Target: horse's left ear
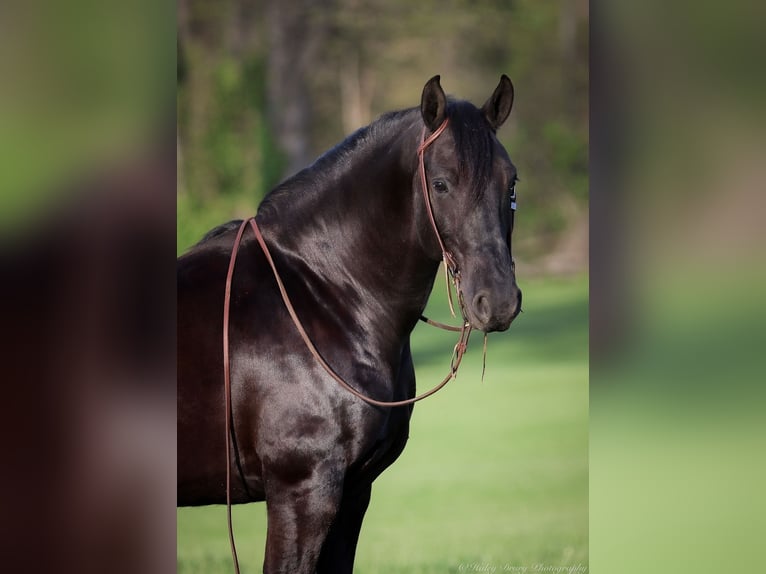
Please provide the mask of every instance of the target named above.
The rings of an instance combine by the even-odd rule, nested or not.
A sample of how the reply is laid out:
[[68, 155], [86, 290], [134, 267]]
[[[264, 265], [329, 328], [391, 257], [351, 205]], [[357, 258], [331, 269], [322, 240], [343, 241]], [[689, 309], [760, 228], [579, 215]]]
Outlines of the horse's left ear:
[[482, 107], [482, 111], [493, 130], [496, 131], [506, 120], [511, 112], [514, 96], [514, 90], [512, 82], [507, 75], [503, 74], [498, 85], [492, 95]]

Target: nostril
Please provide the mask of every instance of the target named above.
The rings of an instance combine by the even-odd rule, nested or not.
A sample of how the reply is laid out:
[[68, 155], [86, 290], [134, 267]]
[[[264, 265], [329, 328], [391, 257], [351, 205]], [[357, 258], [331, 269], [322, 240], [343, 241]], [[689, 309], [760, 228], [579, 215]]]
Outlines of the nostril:
[[489, 300], [485, 292], [480, 292], [473, 298], [473, 307], [475, 311], [478, 318], [483, 322], [489, 321], [491, 312]]

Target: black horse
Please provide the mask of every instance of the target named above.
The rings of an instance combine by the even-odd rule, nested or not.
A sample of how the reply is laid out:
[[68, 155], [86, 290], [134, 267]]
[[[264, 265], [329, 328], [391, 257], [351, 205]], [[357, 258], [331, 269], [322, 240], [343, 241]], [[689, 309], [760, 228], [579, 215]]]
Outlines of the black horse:
[[[516, 284], [510, 245], [516, 170], [495, 134], [511, 112], [514, 87], [505, 75], [481, 110], [468, 102], [447, 99], [436, 76], [424, 85], [420, 108], [390, 113], [357, 132], [271, 192], [260, 205], [256, 219], [301, 321], [324, 359], [345, 380], [370, 397], [385, 401], [403, 400], [415, 395], [415, 378], [409, 338], [427, 302], [443, 252], [429, 220], [418, 172], [417, 150], [423, 138], [449, 120], [448, 127], [425, 152], [425, 167], [435, 223], [460, 272], [466, 319], [472, 327], [487, 332], [507, 329], [520, 310], [521, 293]], [[232, 407], [231, 494], [234, 504], [266, 500], [268, 519], [264, 573], [351, 573], [360, 529], [374, 479], [399, 456], [406, 444], [412, 407], [385, 408], [369, 405], [339, 386], [311, 356], [287, 313], [273, 274], [258, 243], [247, 233], [239, 251], [231, 292], [230, 334]], [[178, 504], [184, 507], [226, 502], [226, 465], [222, 352], [222, 315], [225, 281], [238, 221], [216, 228], [178, 260]]]

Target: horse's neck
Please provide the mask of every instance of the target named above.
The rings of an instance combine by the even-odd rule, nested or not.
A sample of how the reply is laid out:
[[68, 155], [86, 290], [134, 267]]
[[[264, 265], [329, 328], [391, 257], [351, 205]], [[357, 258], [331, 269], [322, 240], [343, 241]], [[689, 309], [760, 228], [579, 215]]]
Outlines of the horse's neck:
[[417, 214], [423, 212], [413, 203], [421, 197], [412, 189], [416, 166], [417, 131], [411, 128], [405, 132], [375, 141], [356, 151], [357, 158], [343, 158], [326, 173], [318, 173], [317, 165], [302, 172], [286, 184], [296, 186], [281, 197], [277, 240], [281, 248], [302, 260], [314, 276], [329, 283], [348, 285], [354, 300], [359, 301], [352, 311], [359, 315], [359, 320], [388, 330], [401, 336], [408, 335], [423, 310], [432, 286], [438, 262], [426, 254], [419, 240]]

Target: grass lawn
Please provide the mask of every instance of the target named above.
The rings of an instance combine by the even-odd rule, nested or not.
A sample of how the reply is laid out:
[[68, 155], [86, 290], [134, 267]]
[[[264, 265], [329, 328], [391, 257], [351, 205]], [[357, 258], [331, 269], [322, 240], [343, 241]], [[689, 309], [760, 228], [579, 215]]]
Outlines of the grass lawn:
[[[355, 571], [361, 574], [390, 573], [510, 572], [552, 571], [540, 567], [588, 565], [588, 286], [586, 277], [559, 279], [539, 279], [522, 282], [525, 310], [507, 333], [490, 335], [485, 381], [481, 383], [481, 336], [475, 333], [457, 379], [438, 394], [416, 405], [408, 445], [401, 457], [374, 483], [372, 499], [361, 533]], [[178, 510], [178, 570], [180, 574], [232, 572], [224, 506]], [[447, 370], [455, 336], [424, 325], [416, 329], [412, 343], [420, 393], [442, 379]], [[234, 508], [235, 533], [243, 572], [261, 572], [266, 528], [264, 503]], [[439, 276], [428, 315], [446, 321], [443, 281]]]

